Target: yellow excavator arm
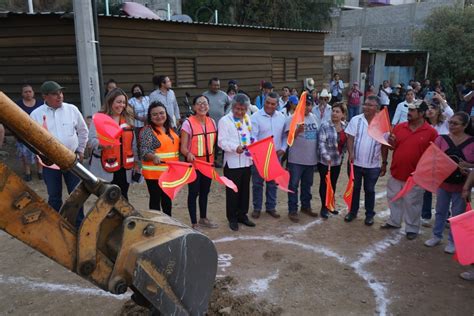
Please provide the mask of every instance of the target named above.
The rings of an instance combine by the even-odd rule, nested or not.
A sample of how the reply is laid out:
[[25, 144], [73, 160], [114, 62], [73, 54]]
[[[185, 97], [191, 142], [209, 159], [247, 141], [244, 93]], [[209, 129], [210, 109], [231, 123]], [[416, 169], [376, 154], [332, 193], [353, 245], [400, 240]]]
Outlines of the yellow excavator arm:
[[[206, 311], [215, 279], [217, 266], [217, 252], [212, 242], [204, 235], [160, 212], [137, 210], [122, 197], [119, 187], [104, 182], [93, 175], [77, 160], [76, 155], [64, 146], [45, 129], [33, 120], [4, 94], [0, 91], [0, 122], [26, 143], [48, 163], [57, 165], [63, 170], [71, 171], [82, 180], [63, 205], [59, 213], [52, 208], [4, 164], [0, 162], [0, 228], [31, 247], [104, 290], [116, 294], [122, 294], [131, 288], [135, 302], [165, 315], [203, 315]], [[90, 210], [84, 210], [85, 218], [77, 230], [74, 225], [77, 214], [91, 196], [97, 197]]]

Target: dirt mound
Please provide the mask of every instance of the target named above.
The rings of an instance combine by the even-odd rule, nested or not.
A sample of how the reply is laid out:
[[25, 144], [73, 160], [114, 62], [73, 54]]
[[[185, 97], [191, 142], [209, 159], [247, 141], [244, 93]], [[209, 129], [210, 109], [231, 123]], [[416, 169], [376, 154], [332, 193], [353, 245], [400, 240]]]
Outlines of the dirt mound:
[[[269, 303], [266, 301], [257, 301], [255, 295], [250, 294], [240, 295], [235, 295], [231, 293], [231, 289], [237, 285], [237, 281], [231, 277], [224, 277], [224, 278], [216, 280], [209, 304], [208, 316], [221, 315], [279, 315], [283, 312], [281, 308]], [[149, 315], [149, 310], [137, 305], [132, 300], [128, 300], [122, 307], [119, 313], [120, 316], [138, 316]]]

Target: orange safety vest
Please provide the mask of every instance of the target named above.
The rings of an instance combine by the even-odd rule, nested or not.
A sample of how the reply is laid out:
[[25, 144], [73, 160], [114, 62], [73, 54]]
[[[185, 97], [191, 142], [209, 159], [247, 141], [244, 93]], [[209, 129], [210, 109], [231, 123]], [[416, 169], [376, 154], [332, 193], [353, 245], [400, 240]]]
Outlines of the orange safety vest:
[[131, 126], [127, 124], [125, 120], [121, 117], [120, 121], [120, 125], [123, 130], [120, 139], [121, 144], [119, 145], [113, 146], [109, 149], [103, 148], [101, 155], [101, 161], [103, 169], [107, 172], [112, 173], [117, 171], [121, 169], [122, 167], [127, 170], [133, 168], [134, 164], [133, 141], [134, 134]]
[[195, 116], [191, 116], [188, 118], [191, 128], [191, 147], [190, 152], [194, 155], [196, 159], [205, 161], [210, 163], [214, 163], [214, 149], [217, 136], [217, 130], [215, 125], [213, 121], [210, 117], [206, 117], [204, 127], [201, 123]]
[[[161, 146], [155, 150], [155, 154], [158, 155], [161, 161], [179, 161], [179, 148], [180, 146], [179, 137], [171, 128], [170, 132], [173, 138], [173, 140], [167, 135], [164, 133], [158, 134], [153, 128], [152, 130], [155, 136], [158, 140], [160, 142]], [[162, 173], [169, 168], [164, 164], [155, 165], [152, 160], [150, 161], [146, 161], [142, 160], [142, 174], [145, 179], [153, 180], [158, 180]]]

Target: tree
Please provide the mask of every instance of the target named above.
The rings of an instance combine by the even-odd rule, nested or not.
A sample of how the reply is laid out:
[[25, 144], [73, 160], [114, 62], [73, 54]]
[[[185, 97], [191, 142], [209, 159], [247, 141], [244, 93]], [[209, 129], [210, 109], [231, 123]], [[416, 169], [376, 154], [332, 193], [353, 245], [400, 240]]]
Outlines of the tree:
[[468, 79], [474, 79], [474, 6], [467, 6], [465, 7], [442, 7], [435, 10], [432, 13], [425, 21], [423, 28], [415, 32], [415, 44], [421, 49], [430, 52], [429, 67], [429, 78], [442, 80], [450, 92], [455, 91], [454, 88], [457, 83], [463, 83]]
[[231, 24], [279, 27], [282, 28], [309, 29], [321, 29], [330, 23], [331, 14], [332, 10], [343, 4], [344, 0], [237, 0], [233, 1], [227, 0], [187, 0], [183, 2], [183, 12], [191, 16], [194, 20], [198, 21], [211, 22], [214, 10], [218, 10], [219, 18], [219, 22]]

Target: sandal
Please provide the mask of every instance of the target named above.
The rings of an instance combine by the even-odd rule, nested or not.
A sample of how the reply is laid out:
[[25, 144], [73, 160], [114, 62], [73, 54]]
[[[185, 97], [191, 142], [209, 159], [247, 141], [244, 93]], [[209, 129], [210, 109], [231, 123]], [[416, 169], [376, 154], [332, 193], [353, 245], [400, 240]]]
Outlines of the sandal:
[[218, 225], [210, 221], [209, 219], [205, 218], [201, 218], [199, 221], [199, 225], [204, 226], [202, 227], [213, 228], [217, 228], [218, 226]]

